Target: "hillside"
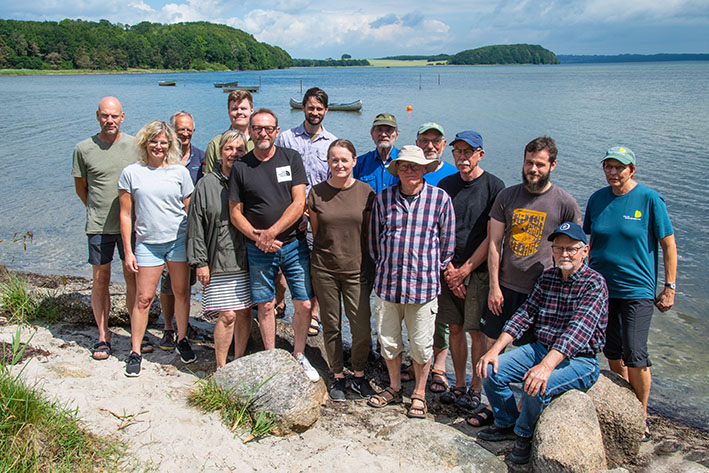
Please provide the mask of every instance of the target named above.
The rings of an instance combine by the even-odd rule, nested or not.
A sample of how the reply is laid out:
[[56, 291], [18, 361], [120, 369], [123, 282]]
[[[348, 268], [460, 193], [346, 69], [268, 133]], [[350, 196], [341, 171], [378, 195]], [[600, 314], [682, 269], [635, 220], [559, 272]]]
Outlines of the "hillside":
[[523, 44], [515, 44], [511, 45], [495, 45], [462, 51], [454, 55], [449, 58], [449, 64], [465, 65], [482, 64], [490, 65], [495, 64], [559, 64], [560, 62], [554, 53], [546, 49], [539, 45]]
[[164, 24], [144, 22], [134, 25], [113, 24], [104, 19], [98, 22], [66, 19], [59, 22], [48, 21], [44, 22], [9, 20], [0, 20], [0, 68], [19, 69], [99, 69], [122, 70], [133, 68], [199, 70], [238, 70], [284, 68], [292, 65], [292, 59], [288, 53], [279, 47], [259, 42], [251, 35], [229, 26], [203, 22]]

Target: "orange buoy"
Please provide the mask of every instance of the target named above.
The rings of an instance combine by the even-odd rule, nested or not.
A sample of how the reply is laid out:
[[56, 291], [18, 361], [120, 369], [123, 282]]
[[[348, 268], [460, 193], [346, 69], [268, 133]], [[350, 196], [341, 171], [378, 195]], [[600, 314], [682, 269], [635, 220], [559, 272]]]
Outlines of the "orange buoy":
[[412, 105], [411, 107], [410, 105], [406, 107], [407, 112], [411, 112], [412, 110]]

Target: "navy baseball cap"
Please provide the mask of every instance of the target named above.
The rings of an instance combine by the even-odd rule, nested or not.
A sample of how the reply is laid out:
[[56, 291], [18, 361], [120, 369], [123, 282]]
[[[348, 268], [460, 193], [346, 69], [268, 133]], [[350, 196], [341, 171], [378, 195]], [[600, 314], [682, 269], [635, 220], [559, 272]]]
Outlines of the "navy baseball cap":
[[461, 140], [467, 143], [474, 148], [479, 148], [483, 149], [483, 142], [482, 138], [480, 134], [472, 130], [468, 130], [457, 133], [454, 139], [450, 144], [452, 146], [457, 141]]
[[555, 237], [561, 234], [566, 235], [575, 240], [581, 241], [585, 244], [588, 244], [586, 236], [581, 226], [575, 223], [571, 222], [564, 222], [555, 229], [555, 230], [548, 238], [549, 241], [553, 241]]

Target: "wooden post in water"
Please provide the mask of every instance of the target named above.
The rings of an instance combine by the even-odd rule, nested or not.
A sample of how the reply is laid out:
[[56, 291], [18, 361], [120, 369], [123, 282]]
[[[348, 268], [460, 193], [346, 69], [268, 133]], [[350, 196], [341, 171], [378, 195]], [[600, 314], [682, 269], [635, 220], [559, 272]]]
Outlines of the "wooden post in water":
[[419, 74], [419, 90], [423, 89], [422, 88], [422, 76], [423, 75]]
[[440, 87], [440, 72], [438, 75], [438, 84]]
[[261, 77], [259, 74], [259, 88], [260, 88], [262, 84]]
[[302, 90], [302, 78], [300, 81], [300, 95], [301, 97], [303, 93]]

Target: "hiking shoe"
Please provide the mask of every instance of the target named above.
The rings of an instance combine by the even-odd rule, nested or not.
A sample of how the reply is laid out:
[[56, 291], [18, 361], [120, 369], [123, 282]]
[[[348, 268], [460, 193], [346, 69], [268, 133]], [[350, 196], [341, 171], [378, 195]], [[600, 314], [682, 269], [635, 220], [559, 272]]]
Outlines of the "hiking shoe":
[[135, 352], [131, 352], [126, 360], [125, 376], [130, 377], [137, 377], [140, 375], [141, 369], [142, 356]]
[[477, 435], [480, 439], [494, 442], [498, 441], [509, 440], [514, 440], [518, 437], [514, 432], [514, 426], [504, 427], [500, 427], [494, 424], [480, 431], [479, 431]]
[[524, 464], [528, 463], [531, 455], [532, 438], [527, 438], [519, 436], [516, 436], [515, 443], [514, 447], [509, 456], [509, 460], [514, 463], [519, 464]]
[[176, 343], [176, 347], [181, 359], [183, 363], [188, 364], [196, 361], [197, 357], [190, 345], [186, 337]]
[[174, 330], [164, 330], [162, 338], [158, 344], [158, 348], [165, 351], [172, 351], [176, 348], [175, 341], [175, 337]]
[[306, 375], [311, 382], [316, 382], [320, 379], [320, 375], [310, 363], [302, 353], [296, 357], [296, 360], [303, 369]]
[[345, 391], [346, 387], [346, 383], [344, 378], [335, 378], [330, 386], [329, 390], [329, 394], [330, 398], [334, 401], [341, 402], [346, 400], [346, 396]]
[[366, 377], [362, 376], [363, 377], [353, 377], [351, 387], [352, 390], [362, 398], [369, 398], [377, 393], [370, 387], [369, 381]]

